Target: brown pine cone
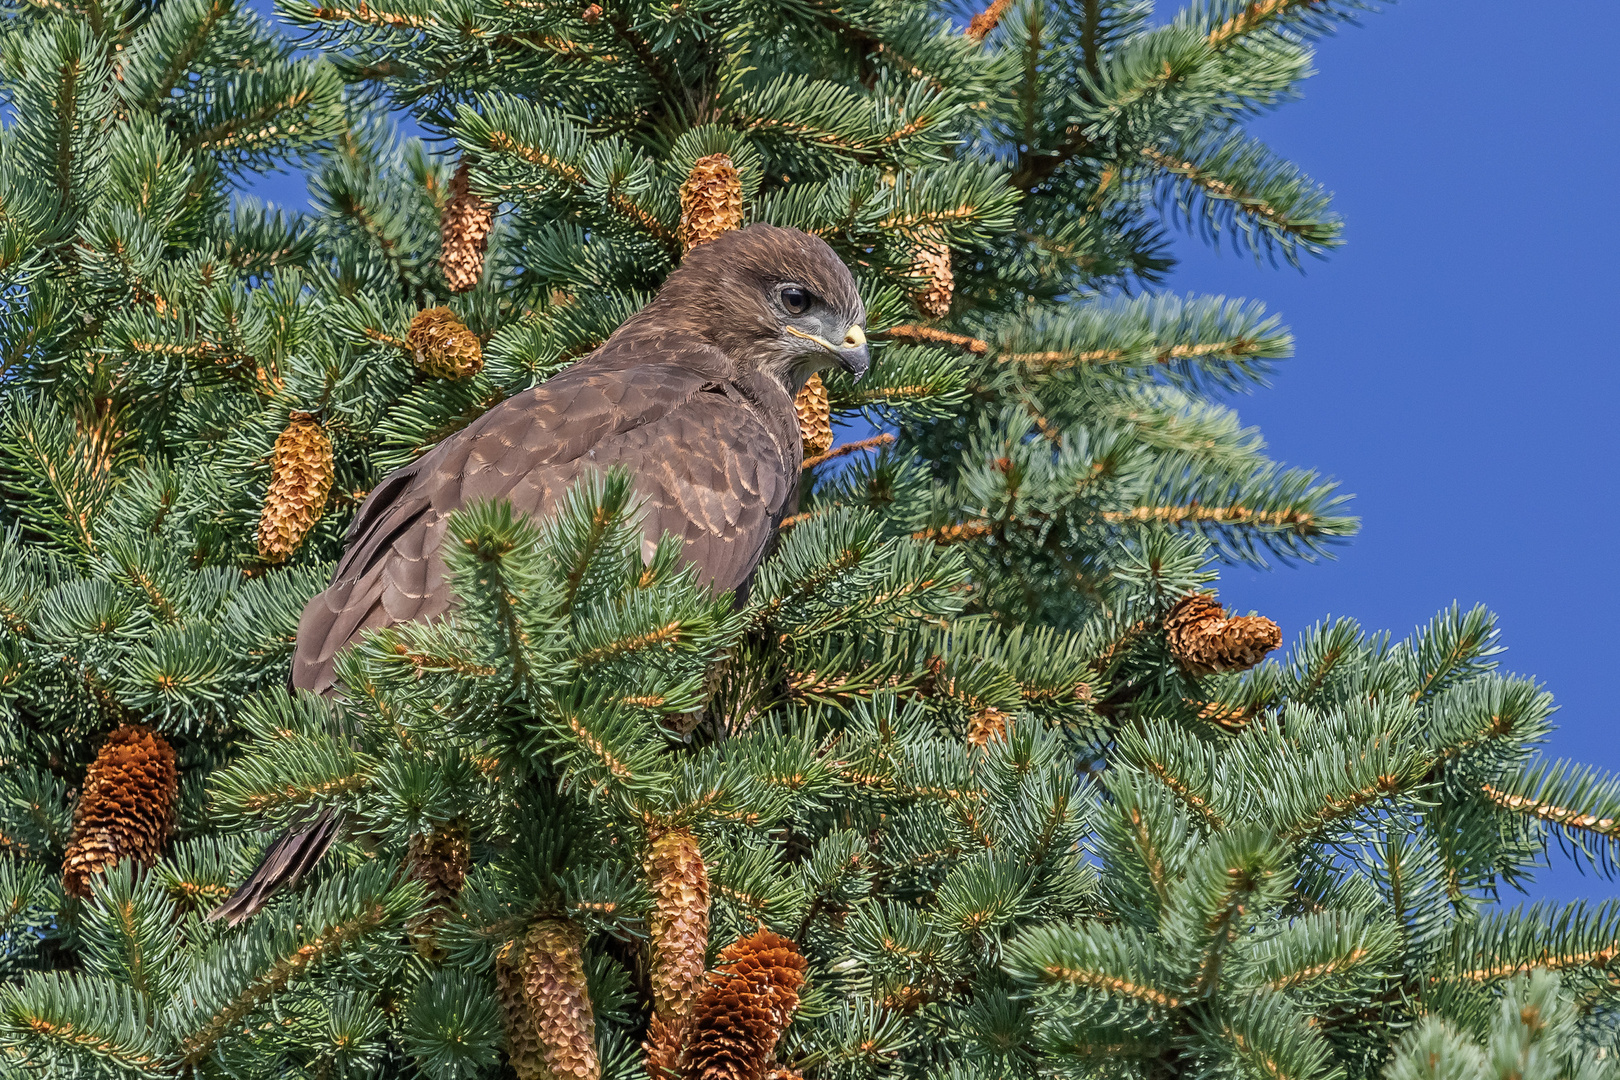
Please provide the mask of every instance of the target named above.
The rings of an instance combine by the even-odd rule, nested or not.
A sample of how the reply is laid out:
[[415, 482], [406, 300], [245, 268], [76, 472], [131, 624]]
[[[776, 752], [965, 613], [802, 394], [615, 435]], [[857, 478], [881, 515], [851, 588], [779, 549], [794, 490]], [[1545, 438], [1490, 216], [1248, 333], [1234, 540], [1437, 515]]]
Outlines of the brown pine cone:
[[74, 828], [63, 863], [63, 889], [73, 896], [90, 896], [89, 877], [127, 857], [145, 868], [155, 864], [172, 829], [178, 792], [177, 756], [164, 738], [148, 727], [124, 724], [109, 735], [86, 772], [74, 817]]
[[684, 1056], [686, 1080], [764, 1080], [776, 1045], [797, 1007], [806, 962], [792, 941], [763, 929], [732, 944], [722, 952], [717, 970], [711, 973], [695, 1007]]
[[950, 312], [954, 291], [954, 276], [952, 270], [950, 249], [939, 232], [931, 231], [922, 236], [911, 270], [912, 276], [924, 278], [927, 283], [913, 298], [918, 310], [931, 319], [945, 318]]
[[300, 545], [322, 515], [334, 478], [334, 457], [332, 443], [319, 423], [311, 414], [294, 411], [290, 415], [288, 424], [276, 440], [272, 453], [271, 480], [262, 509], [258, 533], [258, 552], [261, 558], [273, 562], [284, 562]]
[[830, 409], [828, 393], [819, 373], [813, 373], [799, 392], [794, 403], [799, 422], [804, 456], [808, 458], [826, 453], [832, 446], [833, 434], [830, 422]]
[[686, 829], [673, 829], [655, 839], [643, 863], [655, 902], [650, 918], [651, 965], [650, 972], [654, 1014], [647, 1041], [649, 1074], [656, 1080], [675, 1068], [686, 1027], [704, 975], [708, 940], [710, 887], [704, 862], [696, 838]]
[[441, 217], [441, 250], [440, 265], [451, 290], [458, 293], [468, 291], [476, 287], [482, 278], [488, 237], [493, 225], [493, 207], [469, 189], [469, 163], [463, 158], [452, 178], [449, 187], [450, 198]]
[[521, 945], [510, 945], [497, 962], [498, 991], [506, 1019], [509, 1061], [520, 1080], [597, 1080], [601, 1072], [596, 1052], [594, 1015], [587, 988], [582, 952], [581, 929], [560, 919], [541, 919], [532, 926]]
[[411, 837], [407, 857], [407, 873], [413, 879], [421, 882], [427, 895], [425, 909], [410, 920], [409, 928], [420, 952], [429, 959], [442, 959], [444, 954], [436, 943], [436, 931], [459, 896], [470, 867], [470, 846], [465, 828], [453, 824], [429, 834], [416, 834]]
[[1164, 622], [1166, 643], [1173, 655], [1190, 674], [1197, 676], [1246, 670], [1261, 662], [1267, 653], [1281, 645], [1280, 628], [1271, 620], [1261, 616], [1228, 617], [1217, 599], [1206, 594], [1194, 594], [1183, 598], [1169, 612]]
[[514, 942], [507, 945], [497, 957], [496, 966], [497, 995], [507, 1036], [506, 1049], [509, 1064], [519, 1080], [550, 1080], [542, 1054], [538, 1026], [531, 1015], [525, 994], [523, 968], [524, 950], [522, 942]]
[[408, 329], [406, 341], [413, 354], [414, 365], [425, 375], [448, 379], [470, 378], [481, 370], [483, 362], [480, 340], [446, 306], [421, 310], [413, 317]]
[[680, 187], [680, 202], [681, 212], [679, 234], [684, 251], [713, 240], [724, 233], [741, 227], [743, 216], [743, 197], [740, 177], [728, 155], [715, 154], [696, 160], [687, 180]]
[[1003, 739], [1008, 731], [1009, 716], [993, 706], [977, 712], [969, 719], [966, 740], [971, 744], [981, 746], [987, 745], [991, 741]]

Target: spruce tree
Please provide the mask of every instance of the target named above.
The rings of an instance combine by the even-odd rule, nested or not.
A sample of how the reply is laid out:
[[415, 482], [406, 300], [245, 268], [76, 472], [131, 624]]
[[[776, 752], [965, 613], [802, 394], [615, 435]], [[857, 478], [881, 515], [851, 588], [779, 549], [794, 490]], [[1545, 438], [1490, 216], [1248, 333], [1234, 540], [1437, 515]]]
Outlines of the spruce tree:
[[[1500, 908], [1554, 839], [1606, 874], [1620, 805], [1616, 780], [1536, 756], [1553, 704], [1539, 684], [1500, 672], [1494, 618], [1452, 609], [1400, 643], [1345, 620], [1308, 629], [1278, 660], [1279, 628], [1214, 597], [1217, 564], [1315, 557], [1354, 528], [1331, 482], [1272, 462], [1221, 397], [1257, 386], [1292, 339], [1257, 303], [1161, 294], [1173, 225], [1260, 257], [1296, 263], [1335, 246], [1340, 226], [1319, 186], [1242, 131], [1307, 75], [1313, 39], [1356, 13], [1346, 2], [1208, 0], [1162, 17], [1140, 2], [1004, 0], [972, 13], [898, 0], [780, 4], [421, 0], [341, 9], [283, 0], [297, 43], [228, 0], [163, 0], [124, 6], [9, 3], [0, 48], [0, 528], [0, 1074], [828, 1078], [887, 1076], [1601, 1077], [1613, 1073], [1620, 908]], [[456, 514], [445, 553], [460, 604], [444, 622], [383, 630], [344, 658], [337, 701], [286, 690], [287, 661], [301, 605], [325, 584], [356, 506], [379, 480], [482, 412], [583, 357], [647, 298], [687, 250], [749, 220], [821, 234], [857, 271], [879, 349], [867, 381], [814, 383], [799, 400], [809, 457], [797, 510], [744, 600], [709, 594], [668, 541], [643, 557], [630, 476], [596, 475], [544, 522], [486, 503]], [[288, 820], [340, 808], [349, 827], [331, 858], [260, 914], [233, 928], [204, 920]], [[314, 210], [275, 213], [230, 195], [244, 168], [308, 166]], [[398, 139], [388, 112], [407, 109], [430, 140]]]

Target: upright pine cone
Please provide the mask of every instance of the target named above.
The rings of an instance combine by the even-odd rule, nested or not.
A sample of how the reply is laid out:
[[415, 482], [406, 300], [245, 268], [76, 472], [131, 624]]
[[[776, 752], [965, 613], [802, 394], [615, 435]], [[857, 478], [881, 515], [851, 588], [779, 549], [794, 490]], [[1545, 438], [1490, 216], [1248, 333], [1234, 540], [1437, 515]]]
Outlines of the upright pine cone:
[[646, 1045], [649, 1075], [658, 1080], [675, 1069], [683, 1037], [704, 975], [709, 927], [709, 881], [697, 839], [686, 829], [673, 829], [654, 840], [644, 862], [655, 904], [650, 917], [652, 1016]]
[[163, 737], [145, 726], [122, 725], [108, 736], [86, 773], [74, 817], [74, 829], [63, 863], [63, 885], [68, 894], [83, 897], [90, 895], [88, 877], [125, 858], [132, 858], [145, 868], [156, 862], [172, 829], [178, 790], [178, 773], [175, 753]]
[[601, 1067], [596, 1053], [594, 1015], [587, 989], [579, 928], [562, 920], [544, 919], [535, 923], [520, 946], [510, 944], [497, 961], [497, 983], [508, 1035], [508, 1059], [520, 1080], [597, 1080]]
[[681, 213], [679, 234], [683, 249], [688, 250], [715, 239], [724, 233], [741, 227], [743, 215], [743, 198], [740, 177], [728, 155], [714, 154], [698, 159], [680, 190]]
[[763, 929], [726, 947], [695, 1006], [684, 1059], [686, 1080], [764, 1080], [776, 1045], [797, 1006], [806, 962], [792, 941]]
[[487, 240], [493, 221], [493, 207], [469, 189], [469, 163], [462, 159], [449, 185], [450, 198], [441, 217], [441, 252], [440, 265], [451, 290], [458, 293], [474, 289], [482, 278]]
[[309, 413], [291, 412], [286, 428], [277, 438], [272, 452], [271, 481], [262, 509], [258, 533], [258, 552], [261, 558], [273, 562], [284, 562], [299, 546], [322, 515], [334, 477], [334, 459], [332, 443], [318, 422]]
[[1165, 620], [1166, 642], [1171, 652], [1189, 673], [1197, 676], [1246, 670], [1258, 664], [1267, 653], [1281, 645], [1280, 628], [1271, 620], [1261, 616], [1228, 617], [1219, 602], [1210, 595], [1195, 594], [1185, 597], [1172, 608]]
[[833, 435], [830, 423], [830, 410], [828, 393], [819, 373], [813, 373], [795, 398], [795, 408], [797, 413], [805, 458], [817, 456], [826, 452], [833, 444]]
[[1009, 718], [1007, 714], [993, 707], [988, 707], [976, 713], [969, 719], [966, 741], [974, 745], [983, 746], [992, 741], [1003, 739], [1007, 732]]
[[939, 319], [949, 314], [954, 292], [954, 276], [952, 270], [950, 249], [940, 234], [930, 230], [923, 235], [911, 268], [912, 276], [924, 278], [927, 283], [914, 297], [914, 301], [921, 312], [930, 318]]
[[437, 946], [436, 931], [460, 893], [470, 866], [470, 849], [466, 829], [457, 824], [426, 834], [413, 835], [409, 844], [407, 862], [409, 876], [422, 884], [427, 895], [425, 908], [410, 921], [409, 928], [421, 953], [431, 959], [443, 959], [443, 951]]
[[415, 367], [425, 375], [449, 379], [471, 378], [481, 370], [483, 362], [480, 340], [446, 306], [420, 310], [412, 319], [407, 334], [407, 345], [412, 350]]
[[497, 999], [500, 1005], [507, 1038], [506, 1047], [508, 1062], [519, 1080], [549, 1080], [549, 1074], [543, 1058], [538, 1027], [532, 1016], [525, 996], [524, 965], [525, 950], [521, 942], [510, 943], [497, 955], [496, 968]]

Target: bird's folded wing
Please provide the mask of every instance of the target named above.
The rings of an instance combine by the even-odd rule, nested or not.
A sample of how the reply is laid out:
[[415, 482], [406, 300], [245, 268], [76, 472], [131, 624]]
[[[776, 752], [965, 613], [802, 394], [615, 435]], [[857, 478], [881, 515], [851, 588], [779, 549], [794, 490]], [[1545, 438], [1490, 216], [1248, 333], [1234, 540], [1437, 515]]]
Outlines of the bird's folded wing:
[[622, 466], [632, 473], [645, 504], [644, 532], [654, 541], [666, 531], [683, 538], [687, 557], [718, 590], [744, 585], [766, 549], [797, 482], [797, 451], [771, 432], [759, 412], [734, 395], [712, 391], [714, 382], [692, 367], [663, 364], [611, 369], [582, 365], [497, 406], [415, 463], [390, 476], [368, 497], [350, 530], [349, 544], [329, 588], [310, 602], [300, 622], [292, 672], [293, 685], [324, 693], [334, 686], [333, 662], [337, 653], [368, 630], [409, 621], [427, 621], [449, 610], [450, 597], [440, 553], [448, 514], [476, 500], [506, 498], [517, 512], [546, 517], [573, 482], [590, 470]]

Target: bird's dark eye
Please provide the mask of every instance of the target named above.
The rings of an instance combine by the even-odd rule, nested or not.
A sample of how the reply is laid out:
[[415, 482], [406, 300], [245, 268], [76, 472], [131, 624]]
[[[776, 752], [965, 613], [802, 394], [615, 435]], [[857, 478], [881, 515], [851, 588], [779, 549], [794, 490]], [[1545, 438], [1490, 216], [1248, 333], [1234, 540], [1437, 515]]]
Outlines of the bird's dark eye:
[[782, 288], [779, 295], [782, 304], [789, 313], [796, 315], [804, 313], [809, 307], [812, 301], [811, 294], [805, 289], [795, 286], [787, 286]]

